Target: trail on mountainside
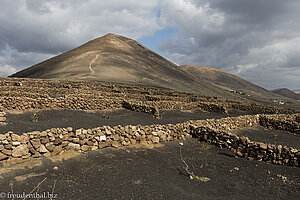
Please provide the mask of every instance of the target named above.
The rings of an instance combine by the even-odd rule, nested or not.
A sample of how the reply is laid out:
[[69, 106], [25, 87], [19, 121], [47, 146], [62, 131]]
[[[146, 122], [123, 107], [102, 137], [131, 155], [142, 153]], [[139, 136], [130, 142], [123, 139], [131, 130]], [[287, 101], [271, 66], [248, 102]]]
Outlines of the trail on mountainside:
[[87, 77], [92, 77], [95, 72], [92, 67], [92, 64], [98, 59], [99, 55], [98, 53], [92, 60], [89, 64], [89, 68], [91, 72], [91, 74]]

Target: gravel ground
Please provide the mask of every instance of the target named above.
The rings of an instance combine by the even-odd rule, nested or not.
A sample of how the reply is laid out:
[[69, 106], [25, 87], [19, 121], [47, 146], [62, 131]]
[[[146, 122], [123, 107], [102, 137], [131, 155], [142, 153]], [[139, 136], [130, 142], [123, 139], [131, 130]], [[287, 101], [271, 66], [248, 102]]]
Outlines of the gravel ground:
[[32, 131], [41, 131], [52, 128], [57, 128], [72, 127], [76, 129], [81, 128], [93, 128], [102, 126], [131, 125], [136, 125], [140, 124], [142, 125], [161, 124], [178, 123], [190, 120], [213, 118], [220, 118], [230, 116], [236, 116], [241, 113], [236, 112], [229, 115], [217, 113], [211, 113], [198, 110], [184, 112], [176, 110], [164, 110], [160, 111], [162, 118], [160, 119], [156, 119], [152, 116], [146, 113], [136, 112], [123, 109], [117, 109], [119, 110], [95, 111], [95, 112], [75, 110], [46, 110], [36, 111], [38, 118], [38, 122], [33, 122], [32, 118], [34, 111], [26, 111], [19, 114], [13, 113], [7, 113], [7, 125], [3, 126], [0, 126], [0, 133], [5, 133], [9, 131], [19, 134]]
[[239, 130], [233, 131], [238, 135], [242, 135], [247, 136], [250, 140], [254, 141], [267, 143], [279, 145], [280, 143], [283, 147], [285, 145], [289, 147], [293, 147], [299, 149], [300, 149], [300, 136], [298, 135], [293, 134], [286, 131], [273, 130], [265, 129], [265, 128], [261, 126], [257, 126], [257, 127], [244, 128]]
[[30, 159], [24, 163], [16, 164], [12, 167], [0, 168], [0, 193], [8, 194], [13, 189], [14, 193], [28, 193], [40, 183], [39, 193], [46, 192], [52, 193], [53, 187], [55, 182], [54, 194], [57, 194], [58, 199], [166, 199], [272, 199], [300, 199], [300, 168], [268, 164], [264, 162], [252, 161], [241, 158], [234, 158], [233, 153], [228, 150], [219, 148], [203, 143], [191, 138], [183, 141], [182, 156], [193, 172], [200, 177], [208, 177], [209, 181], [192, 180], [185, 176], [184, 164], [180, 161], [179, 152], [180, 145], [175, 141], [167, 143], [151, 149], [147, 148], [134, 148], [128, 147], [120, 149], [109, 148], [93, 151], [64, 160], [46, 158]]

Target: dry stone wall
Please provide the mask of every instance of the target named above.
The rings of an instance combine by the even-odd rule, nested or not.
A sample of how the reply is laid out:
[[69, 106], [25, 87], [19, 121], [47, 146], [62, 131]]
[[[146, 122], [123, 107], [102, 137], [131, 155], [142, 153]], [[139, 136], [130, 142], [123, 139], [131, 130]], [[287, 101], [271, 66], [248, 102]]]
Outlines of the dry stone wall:
[[64, 128], [54, 128], [43, 131], [37, 131], [18, 135], [11, 132], [4, 134], [0, 134], [0, 160], [20, 160], [32, 157], [39, 157], [42, 155], [56, 155], [70, 149], [78, 151], [86, 151], [100, 149], [107, 147], [119, 147], [140, 144], [144, 145], [155, 144], [162, 142], [166, 142], [193, 136], [197, 138], [201, 141], [204, 141], [222, 148], [228, 148], [236, 152], [237, 156], [246, 158], [251, 160], [255, 159], [272, 163], [300, 167], [300, 150], [295, 148], [252, 141], [248, 138], [243, 136], [238, 136], [232, 133], [232, 130], [240, 128], [256, 126], [265, 124], [260, 124], [262, 118], [272, 119], [276, 118], [276, 121], [269, 121], [267, 128], [272, 128], [276, 129], [277, 125], [286, 119], [298, 119], [299, 115], [250, 115], [217, 119], [213, 119], [189, 121], [183, 123], [162, 125], [139, 126], [118, 126], [112, 127], [106, 126], [89, 129], [78, 129], [74, 131], [72, 127]]
[[156, 106], [146, 105], [139, 102], [135, 102], [135, 103], [127, 101], [123, 101], [122, 105], [124, 109], [125, 108], [133, 111], [142, 112], [148, 113], [152, 115], [156, 118], [160, 118], [159, 110]]
[[278, 107], [261, 105], [259, 104], [248, 102], [229, 102], [226, 104], [228, 109], [234, 109], [239, 110], [256, 113], [274, 114], [284, 113], [286, 114], [290, 114], [295, 113], [291, 110], [289, 109], [279, 109]]
[[236, 134], [232, 134], [230, 131], [210, 128], [199, 126], [201, 127], [195, 127], [191, 132], [191, 134], [198, 138], [201, 141], [209, 142], [211, 144], [216, 145], [222, 148], [228, 148], [236, 152], [236, 155], [240, 157], [246, 158], [250, 160], [254, 160], [264, 161], [276, 164], [282, 164], [299, 167], [300, 154], [300, 150], [295, 148], [280, 145], [268, 144], [260, 142], [251, 141], [248, 137], [242, 136], [237, 136]]
[[[200, 109], [208, 112], [223, 113], [228, 113], [228, 109], [232, 108], [230, 104], [224, 104], [220, 102], [203, 102], [203, 101], [187, 103], [182, 102], [168, 101], [140, 101], [128, 100], [124, 100], [122, 104], [124, 108], [129, 109], [135, 111], [148, 113], [153, 115], [154, 117], [159, 118], [159, 110], [168, 110], [172, 109], [177, 110], [187, 110]], [[246, 104], [243, 106], [240, 105], [238, 110], [241, 110], [251, 112], [257, 112], [261, 111], [264, 113], [271, 113], [269, 114], [278, 113], [293, 113], [288, 110], [285, 110], [274, 107], [263, 106], [259, 106], [255, 104], [254, 103], [254, 107], [250, 107]]]
[[261, 115], [260, 118], [260, 124], [265, 127], [271, 129], [275, 129], [279, 130], [288, 131], [295, 134], [300, 134], [300, 114], [286, 115], [280, 114], [282, 115]]
[[228, 148], [232, 150], [236, 153], [236, 156], [246, 158], [250, 160], [255, 160], [264, 161], [275, 164], [295, 166], [300, 167], [300, 149], [280, 145], [268, 144], [260, 142], [252, 141], [247, 137], [243, 136], [238, 136], [230, 131], [234, 129], [260, 125], [270, 129], [276, 129], [288, 131], [292, 133], [299, 133], [299, 121], [293, 119], [299, 119], [300, 114], [288, 115], [274, 115], [265, 115], [245, 116], [234, 118], [225, 118], [218, 120], [205, 120], [208, 122], [204, 125], [202, 124], [192, 125], [191, 127], [190, 134], [198, 139], [223, 148]]
[[155, 144], [161, 142], [166, 142], [178, 139], [181, 139], [188, 135], [188, 130], [189, 126], [183, 124], [173, 125], [133, 126], [129, 125], [124, 127], [120, 126], [111, 127], [107, 126], [99, 127], [92, 129], [82, 129], [74, 130], [70, 127], [66, 128], [54, 128], [41, 132], [37, 131], [23, 134], [20, 136], [11, 132], [0, 135], [0, 160], [12, 159], [17, 160], [25, 159], [31, 157], [39, 157], [43, 154], [50, 155], [56, 155], [66, 150], [71, 149], [79, 151], [84, 151], [100, 149], [106, 147], [118, 147], [138, 144]]
[[237, 109], [236, 107], [232, 108], [230, 104], [226, 104], [222, 102], [204, 102], [204, 101], [185, 103], [186, 102], [168, 101], [148, 101], [126, 100], [123, 98], [105, 98], [101, 96], [96, 97], [94, 96], [88, 96], [84, 97], [83, 95], [75, 96], [67, 95], [69, 96], [64, 96], [55, 98], [47, 97], [46, 98], [35, 96], [34, 98], [28, 97], [16, 97], [10, 96], [0, 97], [0, 103], [3, 109], [8, 110], [46, 109], [49, 108], [73, 109], [90, 110], [101, 110], [105, 109], [127, 107], [125, 108], [133, 107], [131, 105], [137, 105], [134, 107], [143, 107], [145, 108], [133, 109], [149, 113], [148, 108], [166, 109], [169, 110], [171, 109], [184, 110], [201, 109], [210, 112], [224, 113], [228, 113], [228, 109], [233, 109], [245, 111], [253, 112], [270, 114], [279, 113], [292, 113], [292, 111], [286, 109], [278, 108], [270, 106], [253, 104], [243, 106], [242, 103]]
[[270, 114], [281, 113], [293, 113], [292, 110], [265, 105], [231, 100], [194, 94], [179, 92], [163, 89], [139, 86], [133, 86], [118, 84], [112, 84], [100, 82], [69, 81], [65, 80], [52, 80], [30, 79], [0, 78], [0, 106], [5, 110], [19, 110], [36, 109], [59, 108], [65, 109], [96, 110], [115, 108], [121, 108], [124, 100], [125, 101], [145, 108], [138, 110], [148, 112], [149, 108], [168, 109], [189, 110], [198, 108], [210, 112], [227, 113], [229, 109], [235, 109], [250, 112]]
[[6, 121], [6, 113], [4, 112], [0, 109], [0, 125], [5, 125]]
[[69, 149], [84, 151], [100, 149], [106, 147], [118, 147], [139, 144], [150, 144], [175, 140], [193, 136], [209, 143], [235, 151], [237, 156], [280, 164], [299, 166], [299, 149], [277, 145], [267, 144], [251, 141], [247, 138], [230, 133], [234, 129], [260, 125], [270, 129], [276, 129], [288, 131], [294, 134], [299, 134], [299, 114], [289, 115], [278, 115], [278, 113], [293, 113], [293, 110], [247, 102], [242, 102], [219, 98], [179, 92], [156, 88], [97, 82], [28, 79], [0, 78], [0, 125], [6, 123], [5, 110], [45, 109], [50, 108], [88, 110], [101, 110], [111, 108], [125, 108], [140, 112], [146, 112], [159, 119], [159, 110], [164, 109], [190, 110], [195, 109], [200, 109], [210, 112], [226, 113], [231, 109], [257, 113], [274, 114], [276, 115], [252, 115], [214, 119], [190, 121], [177, 124], [142, 126], [119, 126], [111, 127], [105, 126], [87, 130], [83, 129], [73, 130], [73, 128], [54, 128], [40, 132], [24, 133], [20, 136], [10, 132], [0, 135], [0, 160], [20, 160], [32, 157], [38, 157], [42, 155], [56, 155]]
[[68, 98], [44, 98], [12, 97], [2, 97], [0, 100], [3, 109], [8, 110], [18, 110], [37, 109], [58, 108], [65, 109], [96, 110], [100, 110], [112, 108], [122, 108], [122, 100], [114, 99], [87, 99], [78, 97]]
[[[148, 108], [154, 108], [168, 110], [174, 109], [175, 110], [191, 110], [199, 108], [201, 109], [209, 112], [226, 113], [227, 111], [226, 107], [221, 103], [215, 102], [189, 102], [191, 103], [176, 101], [134, 101], [130, 100], [132, 101], [125, 101], [129, 108], [130, 107], [140, 107], [144, 106]], [[140, 108], [139, 109], [142, 113], [144, 109]], [[132, 109], [135, 110], [139, 110], [137, 109]], [[133, 106], [128, 106], [131, 105]]]

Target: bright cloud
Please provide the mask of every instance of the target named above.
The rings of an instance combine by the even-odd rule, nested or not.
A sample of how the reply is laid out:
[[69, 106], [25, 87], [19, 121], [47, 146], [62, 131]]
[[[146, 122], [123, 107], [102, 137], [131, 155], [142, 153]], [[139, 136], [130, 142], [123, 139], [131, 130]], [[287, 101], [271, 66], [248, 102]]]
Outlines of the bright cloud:
[[0, 77], [5, 77], [17, 72], [17, 71], [14, 67], [7, 65], [3, 65], [5, 66], [0, 65]]

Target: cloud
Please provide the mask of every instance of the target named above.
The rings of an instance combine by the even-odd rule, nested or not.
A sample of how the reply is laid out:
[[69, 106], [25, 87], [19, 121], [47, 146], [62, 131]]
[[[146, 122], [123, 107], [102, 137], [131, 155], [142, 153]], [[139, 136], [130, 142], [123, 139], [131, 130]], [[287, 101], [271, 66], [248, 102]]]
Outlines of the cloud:
[[95, 0], [85, 1], [63, 1], [53, 0], [45, 1], [29, 0], [25, 1], [21, 0], [11, 1], [4, 0], [1, 4], [0, 12], [2, 13], [0, 20], [0, 47], [4, 47], [7, 43], [11, 47], [23, 52], [56, 53], [68, 50], [91, 39], [101, 36], [109, 32], [114, 32], [136, 38], [151, 33], [160, 28], [156, 20], [156, 5], [155, 1], [151, 1], [142, 3], [138, 0], [122, 1], [110, 0], [112, 1], [99, 1]]
[[[251, 79], [255, 82], [260, 84], [267, 88], [294, 87], [295, 90], [299, 86], [300, 74], [300, 37], [287, 40], [279, 41], [275, 43], [270, 44], [263, 47], [250, 49], [248, 55], [243, 61], [245, 63], [256, 63], [254, 64], [250, 64], [247, 66], [241, 66], [233, 67], [228, 70], [239, 75], [244, 77], [247, 79]], [[239, 67], [240, 67], [241, 71], [239, 71]]]
[[0, 65], [0, 77], [6, 77], [12, 74], [17, 72], [17, 71], [14, 67], [7, 65], [3, 65], [5, 66]]
[[167, 4], [163, 6], [162, 15], [165, 21], [169, 21], [174, 26], [179, 27], [179, 33], [159, 46], [159, 50], [176, 63], [181, 64], [191, 64], [215, 67], [235, 74], [266, 88], [287, 87], [294, 89], [299, 88], [299, 82], [300, 70], [299, 54], [299, 48], [300, 28], [298, 25], [298, 21], [300, 9], [300, 2], [296, 0], [283, 1], [277, 0], [259, 0], [255, 1], [223, 0], [205, 0], [199, 1], [185, 0], [181, 0], [169, 7]]
[[[12, 74], [16, 72], [16, 71], [11, 70], [9, 71], [7, 66], [14, 69], [18, 71], [21, 69], [27, 68], [28, 66], [32, 66], [33, 64], [41, 62], [54, 56], [56, 55], [54, 54], [39, 53], [33, 52], [21, 52], [8, 46], [6, 46], [6, 48], [0, 51], [0, 70], [4, 71], [8, 71], [4, 75], [0, 75], [0, 77], [3, 76], [7, 76]], [[11, 72], [11, 74], [8, 74], [8, 72]], [[7, 67], [4, 69], [5, 65]]]
[[126, 1], [116, 0], [104, 1], [90, 0], [86, 1], [72, 0], [61, 1], [59, 0], [47, 0], [43, 1], [37, 0], [17, 0], [13, 1], [7, 0], [2, 0], [0, 4], [0, 55], [5, 59], [0, 62], [2, 68], [7, 64], [19, 70], [40, 62], [42, 58], [47, 58], [71, 49], [90, 40], [101, 36], [110, 32], [123, 35], [137, 39], [146, 35], [150, 35], [163, 28], [159, 21], [157, 16], [158, 6], [157, 0], [148, 1], [130, 0]]
[[163, 40], [155, 40], [160, 42], [156, 50], [177, 64], [191, 64], [215, 67], [233, 73], [259, 85], [270, 89], [278, 87], [288, 87], [292, 89], [299, 89], [299, 79], [300, 27], [298, 23], [300, 8], [300, 0], [259, 0], [253, 1], [225, 0], [130, 0], [126, 1], [118, 0], [103, 1], [93, 0], [82, 1], [78, 0], [47, 0], [43, 1], [37, 0], [1, 0], [0, 6], [0, 69], [8, 71], [9, 67], [19, 70], [30, 66], [50, 57], [71, 49], [88, 41], [110, 32], [123, 35], [138, 40], [144, 38], [155, 38], [161, 30], [177, 30], [170, 37]]

